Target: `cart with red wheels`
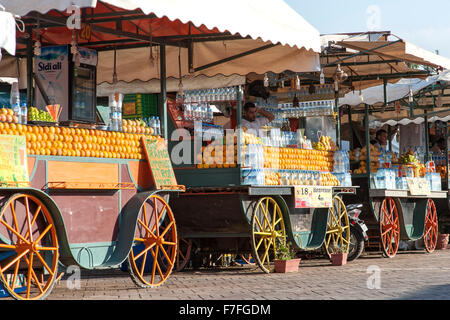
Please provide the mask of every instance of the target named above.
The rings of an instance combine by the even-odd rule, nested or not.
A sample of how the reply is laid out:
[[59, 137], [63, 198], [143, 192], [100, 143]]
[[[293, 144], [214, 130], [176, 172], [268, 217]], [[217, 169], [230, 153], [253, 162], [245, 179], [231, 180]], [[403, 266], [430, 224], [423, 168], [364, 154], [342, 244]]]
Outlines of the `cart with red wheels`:
[[391, 258], [395, 256], [399, 248], [400, 240], [410, 240], [414, 241], [423, 239], [425, 250], [429, 253], [433, 252], [436, 247], [438, 235], [438, 223], [436, 207], [433, 199], [442, 199], [447, 198], [447, 191], [432, 191], [429, 196], [413, 196], [408, 190], [370, 190], [369, 193], [373, 214], [377, 221], [377, 227], [379, 232], [381, 248], [385, 256]]
[[[162, 285], [170, 275], [175, 265], [178, 241], [175, 220], [169, 202], [170, 195], [184, 191], [183, 186], [174, 186], [159, 187], [155, 182], [155, 167], [150, 170], [146, 161], [120, 158], [99, 158], [44, 156], [24, 156], [29, 175], [29, 182], [2, 182], [0, 190], [0, 281], [4, 291], [14, 298], [27, 300], [42, 299], [49, 294], [64, 268], [75, 266], [82, 269], [96, 269], [119, 268], [125, 264], [134, 282], [141, 287], [156, 287]], [[0, 139], [7, 137], [0, 135]]]

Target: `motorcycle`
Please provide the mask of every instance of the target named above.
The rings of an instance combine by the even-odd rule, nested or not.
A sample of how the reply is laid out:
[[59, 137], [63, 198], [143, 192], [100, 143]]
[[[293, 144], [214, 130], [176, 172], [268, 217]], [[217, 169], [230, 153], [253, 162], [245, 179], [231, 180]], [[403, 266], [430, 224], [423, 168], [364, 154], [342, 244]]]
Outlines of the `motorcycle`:
[[364, 243], [369, 239], [367, 234], [368, 228], [363, 220], [359, 219], [359, 216], [362, 211], [363, 204], [351, 204], [346, 206], [347, 212], [349, 218], [350, 232], [350, 242], [349, 251], [347, 259], [349, 261], [356, 260], [362, 253], [364, 249]]

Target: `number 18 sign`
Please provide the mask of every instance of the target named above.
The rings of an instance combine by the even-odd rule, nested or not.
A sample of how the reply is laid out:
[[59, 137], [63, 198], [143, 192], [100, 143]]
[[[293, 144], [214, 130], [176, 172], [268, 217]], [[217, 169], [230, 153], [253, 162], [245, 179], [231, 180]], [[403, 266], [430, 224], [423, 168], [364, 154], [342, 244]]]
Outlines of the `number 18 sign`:
[[332, 207], [332, 187], [326, 186], [295, 186], [295, 208], [328, 208]]

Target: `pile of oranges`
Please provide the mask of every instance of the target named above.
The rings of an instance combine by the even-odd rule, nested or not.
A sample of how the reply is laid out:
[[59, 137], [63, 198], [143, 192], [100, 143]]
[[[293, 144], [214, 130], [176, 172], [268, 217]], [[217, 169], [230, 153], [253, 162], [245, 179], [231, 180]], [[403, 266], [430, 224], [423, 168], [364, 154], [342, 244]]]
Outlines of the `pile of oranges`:
[[333, 152], [325, 151], [290, 148], [264, 147], [264, 164], [265, 168], [297, 170], [320, 171], [332, 171], [334, 162]]
[[0, 122], [14, 123], [18, 123], [18, 117], [14, 115], [14, 113], [12, 109], [5, 108], [1, 108], [0, 111]]
[[235, 144], [228, 147], [225, 145], [219, 146], [221, 145], [216, 146], [212, 144], [202, 147], [202, 152], [196, 155], [197, 167], [197, 168], [201, 169], [216, 168], [233, 168], [237, 166], [237, 145]]
[[145, 159], [144, 149], [141, 144], [141, 138], [144, 134], [125, 133], [121, 132], [76, 128], [49, 126], [41, 126], [25, 125], [13, 123], [4, 123], [0, 122], [0, 134], [17, 135], [21, 135], [26, 137], [28, 154], [35, 155], [58, 156], [85, 157], [112, 158], [135, 159]]
[[128, 133], [146, 134], [151, 135], [154, 133], [154, 129], [150, 127], [147, 126], [144, 121], [134, 120], [128, 120], [124, 119], [123, 118], [122, 123], [123, 132]]

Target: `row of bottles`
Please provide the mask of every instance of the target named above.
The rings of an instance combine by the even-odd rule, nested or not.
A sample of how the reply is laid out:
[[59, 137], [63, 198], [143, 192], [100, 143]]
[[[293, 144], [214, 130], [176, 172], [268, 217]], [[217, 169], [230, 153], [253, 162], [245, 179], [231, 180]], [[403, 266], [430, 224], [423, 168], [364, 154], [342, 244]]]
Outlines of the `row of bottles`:
[[212, 123], [214, 115], [212, 107], [207, 103], [202, 103], [200, 104], [195, 103], [191, 104], [184, 104], [184, 119], [187, 121], [200, 121], [205, 122]]
[[11, 87], [10, 100], [10, 104], [15, 116], [17, 117], [18, 121], [18, 123], [23, 124], [27, 124], [28, 112], [27, 106], [26, 102], [20, 103], [20, 94], [19, 89], [18, 82], [14, 82]]
[[238, 96], [237, 95], [239, 88], [235, 86], [230, 87], [216, 88], [193, 90], [189, 90], [182, 93], [177, 93], [176, 101], [182, 101], [186, 104], [211, 102], [215, 102], [236, 101]]
[[146, 124], [149, 127], [153, 129], [153, 134], [156, 135], [161, 135], [161, 122], [159, 117], [157, 116], [152, 116], [149, 118], [144, 118], [143, 120]]

